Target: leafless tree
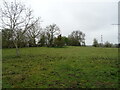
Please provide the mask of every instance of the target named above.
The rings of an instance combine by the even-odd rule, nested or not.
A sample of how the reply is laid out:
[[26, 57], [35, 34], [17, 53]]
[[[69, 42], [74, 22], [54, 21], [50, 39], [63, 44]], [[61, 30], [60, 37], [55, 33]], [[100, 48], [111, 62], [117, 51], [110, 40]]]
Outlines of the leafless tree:
[[33, 26], [34, 23], [33, 20], [34, 19], [32, 15], [32, 10], [30, 8], [26, 8], [24, 4], [16, 1], [16, 0], [15, 1], [10, 3], [5, 1], [4, 0], [3, 5], [1, 9], [0, 8], [1, 12], [1, 18], [0, 16], [2, 23], [2, 27], [3, 29], [7, 28], [11, 30], [12, 34], [12, 40], [16, 48], [16, 54], [17, 56], [21, 55], [19, 54], [18, 41], [19, 41], [18, 38], [18, 34], [20, 38], [23, 34], [25, 34], [26, 31]]
[[85, 46], [85, 34], [83, 32], [82, 36], [82, 40], [81, 43], [82, 41], [82, 46]]
[[46, 33], [48, 40], [48, 46], [52, 46], [53, 44], [53, 39], [55, 35], [59, 35], [60, 34], [60, 30], [58, 26], [55, 24], [53, 24], [46, 27]]
[[76, 31], [74, 31], [67, 37], [71, 39], [71, 44], [74, 45], [80, 45], [81, 47], [81, 45], [85, 46], [85, 34], [82, 32], [78, 30]]
[[40, 21], [41, 23], [40, 18], [36, 18], [38, 19], [34, 20], [34, 24], [30, 25], [32, 26], [26, 31], [28, 32], [26, 32], [28, 37], [29, 37], [31, 45], [34, 46], [36, 46], [36, 39], [39, 38], [39, 37], [41, 33], [42, 29], [40, 25], [41, 24]]

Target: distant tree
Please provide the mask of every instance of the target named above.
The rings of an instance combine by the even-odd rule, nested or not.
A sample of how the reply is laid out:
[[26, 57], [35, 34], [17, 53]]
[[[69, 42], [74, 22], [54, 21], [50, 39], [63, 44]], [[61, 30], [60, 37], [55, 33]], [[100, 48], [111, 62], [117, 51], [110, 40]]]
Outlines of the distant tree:
[[65, 43], [63, 37], [62, 39], [61, 33], [60, 36], [59, 34], [57, 38], [55, 38], [54, 43], [55, 46], [59, 47], [63, 47]]
[[119, 45], [117, 44], [113, 44], [113, 47], [118, 48], [119, 48]]
[[12, 30], [8, 29], [2, 29], [2, 48], [10, 48], [14, 47], [14, 45], [12, 39]]
[[98, 47], [103, 47], [104, 46], [103, 43], [98, 43]]
[[47, 42], [47, 46], [51, 47], [54, 46], [54, 39], [55, 35], [59, 35], [60, 34], [60, 30], [58, 26], [55, 24], [54, 24], [47, 26], [46, 29]]
[[69, 40], [69, 45], [72, 46], [81, 46], [80, 42], [76, 39], [74, 37], [68, 36]]
[[104, 45], [106, 47], [112, 47], [113, 45], [113, 44], [107, 41], [106, 41]]
[[83, 32], [79, 31], [74, 31], [68, 36], [69, 40], [69, 45], [76, 46], [81, 46], [81, 45], [85, 46], [85, 34]]
[[96, 47], [98, 47], [99, 46], [98, 42], [96, 38], [94, 38], [93, 42], [93, 46]]
[[64, 42], [64, 46], [65, 44], [66, 46], [69, 45], [69, 41], [68, 37], [64, 36], [62, 38]]
[[86, 34], [82, 33], [82, 37], [81, 40], [82, 46], [83, 46], [87, 45], [85, 43], [85, 35]]
[[25, 7], [25, 5], [19, 2], [18, 2], [15, 0], [15, 1], [10, 3], [5, 1], [4, 0], [3, 6], [0, 10], [1, 12], [0, 16], [1, 15], [0, 19], [1, 17], [3, 29], [7, 28], [11, 30], [12, 30], [12, 40], [14, 44], [14, 45], [16, 48], [16, 55], [19, 56], [20, 54], [19, 55], [18, 43], [19, 41], [18, 36], [21, 37], [21, 35], [22, 35], [35, 23], [31, 21], [33, 21], [32, 10]]
[[31, 26], [27, 31], [26, 33], [29, 38], [29, 46], [36, 46], [37, 44], [36, 39], [39, 38], [39, 37], [41, 33], [42, 27], [41, 29], [40, 23], [40, 19], [38, 17], [37, 19], [32, 22], [34, 22]]
[[50, 43], [51, 37], [50, 39], [51, 36], [49, 32], [46, 32], [46, 46], [49, 47], [50, 47]]
[[[12, 40], [12, 30], [8, 29], [3, 29], [2, 32], [2, 47], [5, 48], [15, 48], [14, 44]], [[19, 35], [21, 34], [20, 30], [19, 33], [17, 37], [18, 39], [18, 47], [21, 48], [19, 47], [23, 47], [27, 46], [27, 42], [26, 37], [23, 33], [23, 35]]]
[[40, 36], [40, 39], [38, 43], [39, 46], [46, 46], [46, 37], [45, 32], [42, 32]]

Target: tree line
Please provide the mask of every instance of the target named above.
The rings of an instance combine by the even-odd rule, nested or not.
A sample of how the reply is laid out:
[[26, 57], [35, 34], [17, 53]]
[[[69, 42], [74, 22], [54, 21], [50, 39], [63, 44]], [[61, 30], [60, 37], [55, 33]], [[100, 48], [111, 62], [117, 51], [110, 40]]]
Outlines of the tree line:
[[116, 47], [116, 48], [120, 47], [120, 44], [114, 44], [107, 41], [104, 43], [99, 43], [97, 39], [95, 38], [94, 37], [93, 44], [92, 46], [97, 47]]
[[[36, 31], [35, 27], [32, 27], [35, 29], [30, 28], [28, 31], [28, 32], [25, 33], [21, 35], [20, 36], [21, 32], [19, 32], [19, 33], [16, 38], [17, 38], [17, 46], [18, 48], [27, 47], [44, 47], [42, 46], [51, 47], [56, 47], [71, 46], [85, 46], [85, 34], [83, 32], [79, 31], [74, 31], [69, 35], [67, 36], [69, 37], [63, 36], [60, 34], [60, 30], [56, 24], [54, 24], [47, 26], [44, 30], [40, 29], [40, 31]], [[12, 43], [16, 41], [13, 41], [12, 36], [13, 38], [12, 31], [13, 30], [7, 29], [3, 29], [2, 32], [2, 48], [15, 48], [15, 45], [16, 44]]]

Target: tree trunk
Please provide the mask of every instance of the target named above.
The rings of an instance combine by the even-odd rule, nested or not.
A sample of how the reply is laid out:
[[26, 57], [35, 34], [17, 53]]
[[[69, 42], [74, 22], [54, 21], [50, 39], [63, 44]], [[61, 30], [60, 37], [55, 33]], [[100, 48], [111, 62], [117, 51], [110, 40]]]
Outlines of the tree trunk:
[[34, 37], [33, 42], [33, 46], [36, 47], [36, 41]]
[[17, 44], [15, 45], [16, 49], [16, 56], [19, 57], [20, 55], [18, 45]]

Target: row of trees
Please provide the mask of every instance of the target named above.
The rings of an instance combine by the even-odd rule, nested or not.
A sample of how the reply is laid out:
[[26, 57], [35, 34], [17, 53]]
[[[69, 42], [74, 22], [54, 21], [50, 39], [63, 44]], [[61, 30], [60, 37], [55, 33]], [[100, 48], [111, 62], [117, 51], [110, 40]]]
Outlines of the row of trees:
[[[69, 46], [67, 45], [74, 46], [85, 46], [85, 34], [80, 31], [74, 31], [69, 35], [67, 36], [69, 37], [63, 36], [60, 34], [60, 29], [56, 26], [58, 25], [54, 24], [52, 25], [47, 26], [43, 31], [42, 29], [35, 31], [37, 30], [30, 28], [32, 29], [28, 30], [29, 31], [25, 33], [20, 36], [19, 33], [17, 39], [17, 46], [18, 48], [25, 47], [36, 47], [40, 46], [43, 47], [41, 46], [54, 47], [61, 47], [66, 45]], [[13, 37], [12, 34], [12, 30], [8, 29], [3, 29], [2, 32], [2, 41], [3, 39], [2, 46], [4, 48], [15, 48], [15, 46], [13, 42], [14, 42], [12, 38]]]
[[117, 47], [118, 49], [119, 45], [117, 44], [113, 44], [107, 41], [103, 44], [104, 43], [99, 43], [97, 39], [95, 37], [93, 41], [93, 46], [96, 47]]

